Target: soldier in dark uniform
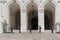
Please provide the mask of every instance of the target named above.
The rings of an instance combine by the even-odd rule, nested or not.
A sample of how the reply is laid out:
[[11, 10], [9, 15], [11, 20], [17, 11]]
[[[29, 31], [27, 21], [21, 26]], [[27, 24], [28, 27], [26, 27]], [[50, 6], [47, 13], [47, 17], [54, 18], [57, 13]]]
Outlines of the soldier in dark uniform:
[[30, 26], [29, 30], [30, 28], [30, 34], [31, 32], [31, 24]]
[[18, 26], [19, 28], [19, 33], [21, 33], [20, 26]]
[[51, 33], [53, 33], [54, 28], [52, 24], [51, 27]]
[[39, 26], [39, 33], [41, 33], [41, 26]]
[[11, 29], [11, 33], [13, 33], [13, 26], [11, 26], [10, 29]]

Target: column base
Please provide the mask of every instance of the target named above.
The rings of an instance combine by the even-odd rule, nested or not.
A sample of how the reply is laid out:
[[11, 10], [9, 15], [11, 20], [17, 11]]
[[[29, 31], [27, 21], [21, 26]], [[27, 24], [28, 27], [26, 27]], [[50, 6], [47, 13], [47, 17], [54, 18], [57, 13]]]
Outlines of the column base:
[[1, 23], [0, 24], [0, 33], [3, 33], [3, 27]]
[[[41, 31], [42, 32], [44, 32], [44, 27], [40, 27], [42, 28]], [[38, 28], [38, 33], [39, 31], [39, 26]]]
[[59, 24], [55, 25], [57, 26], [56, 32], [60, 32], [60, 25]]
[[21, 32], [26, 32], [27, 30], [25, 26], [21, 26]]

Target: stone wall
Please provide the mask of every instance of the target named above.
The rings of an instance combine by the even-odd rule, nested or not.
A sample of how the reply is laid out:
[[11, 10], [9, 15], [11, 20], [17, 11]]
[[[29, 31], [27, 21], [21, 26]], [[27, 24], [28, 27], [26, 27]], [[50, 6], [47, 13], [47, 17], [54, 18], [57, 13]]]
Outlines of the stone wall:
[[[27, 6], [32, 0], [16, 0], [16, 3], [20, 5], [20, 11], [21, 11], [21, 32], [26, 32], [27, 31]], [[10, 19], [9, 18], [10, 15], [9, 15], [10, 12], [9, 12], [9, 5], [13, 2], [13, 0], [2, 0], [2, 1], [0, 0], [0, 18], [2, 18], [3, 15], [4, 19], [6, 19], [7, 23], [8, 23], [8, 27], [7, 30], [9, 30], [9, 27], [10, 27]], [[37, 4], [37, 7], [38, 7], [38, 27], [41, 25], [42, 28], [42, 32], [44, 32], [44, 7], [46, 3], [48, 3], [49, 2], [49, 0], [33, 0], [34, 3]], [[60, 23], [60, 18], [59, 18], [60, 17], [60, 1], [59, 0], [51, 0], [52, 3], [55, 5], [55, 25], [56, 23]], [[38, 31], [40, 31], [38, 30]], [[39, 28], [38, 28], [39, 29]], [[58, 30], [58, 29], [57, 29]]]

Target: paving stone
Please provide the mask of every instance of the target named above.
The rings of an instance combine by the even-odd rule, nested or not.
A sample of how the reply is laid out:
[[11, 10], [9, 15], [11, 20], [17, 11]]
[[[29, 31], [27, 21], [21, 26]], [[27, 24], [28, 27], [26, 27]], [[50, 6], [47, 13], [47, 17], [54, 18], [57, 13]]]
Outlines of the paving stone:
[[37, 31], [32, 31], [31, 35], [29, 32], [21, 33], [12, 33], [14, 34], [10, 33], [4, 33], [0, 34], [0, 40], [60, 40], [60, 34], [56, 33], [53, 33], [53, 35], [50, 31], [46, 31], [42, 33], [38, 33]]

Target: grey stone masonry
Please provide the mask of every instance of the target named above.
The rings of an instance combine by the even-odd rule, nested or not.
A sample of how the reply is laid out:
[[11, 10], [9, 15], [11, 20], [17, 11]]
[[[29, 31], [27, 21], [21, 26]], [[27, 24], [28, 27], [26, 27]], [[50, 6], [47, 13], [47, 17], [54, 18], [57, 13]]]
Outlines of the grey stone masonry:
[[32, 31], [31, 35], [29, 32], [29, 31], [24, 33], [20, 33], [17, 31], [18, 32], [14, 31], [13, 35], [12, 33], [4, 33], [0, 34], [0, 40], [60, 40], [60, 34], [56, 33], [53, 33], [53, 35], [50, 31], [46, 31], [42, 33], [38, 33], [37, 31]]

